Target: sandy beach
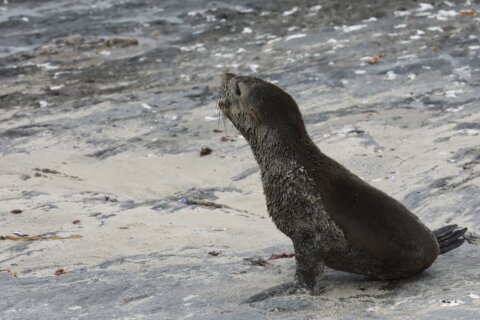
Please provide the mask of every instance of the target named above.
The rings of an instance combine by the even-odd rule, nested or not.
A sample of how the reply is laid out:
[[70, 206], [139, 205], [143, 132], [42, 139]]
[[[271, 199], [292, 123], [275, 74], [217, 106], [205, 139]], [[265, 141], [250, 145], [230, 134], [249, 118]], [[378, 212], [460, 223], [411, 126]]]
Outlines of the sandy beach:
[[[439, 257], [432, 267], [413, 279], [387, 282], [375, 281], [325, 268], [325, 291], [321, 296], [297, 295], [277, 297], [253, 304], [241, 304], [244, 299], [269, 287], [293, 280], [295, 258], [268, 259], [274, 254], [293, 253], [292, 242], [275, 227], [267, 213], [258, 167], [246, 140], [219, 113], [217, 106], [221, 73], [228, 71], [259, 76], [284, 88], [297, 100], [310, 135], [320, 149], [372, 185], [401, 201], [432, 229], [453, 223], [467, 227], [470, 240], [480, 235], [480, 5], [473, 1], [435, 1], [421, 4], [414, 1], [372, 2], [309, 1], [302, 7], [294, 1], [273, 2], [145, 1], [10, 1], [0, 6], [0, 279], [0, 319], [413, 319], [478, 319], [480, 315], [480, 246], [470, 243]], [[211, 148], [211, 154], [200, 156], [201, 148]]]

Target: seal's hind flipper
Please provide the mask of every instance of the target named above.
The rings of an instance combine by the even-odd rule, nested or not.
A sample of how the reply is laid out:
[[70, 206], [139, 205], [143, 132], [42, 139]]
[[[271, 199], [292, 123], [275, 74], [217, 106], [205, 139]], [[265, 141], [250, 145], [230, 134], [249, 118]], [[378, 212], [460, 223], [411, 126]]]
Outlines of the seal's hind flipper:
[[461, 228], [454, 224], [452, 225], [448, 225], [433, 231], [433, 233], [437, 239], [439, 246], [440, 250], [440, 254], [445, 253], [458, 247], [464, 243], [465, 239], [464, 235], [468, 228]]
[[447, 235], [448, 235], [449, 232], [458, 227], [458, 225], [454, 224], [450, 225], [448, 225], [440, 228], [434, 231], [433, 232], [433, 233], [437, 239], [437, 241], [439, 241]]
[[465, 242], [465, 238], [461, 237], [463, 238], [454, 239], [454, 241], [448, 244], [440, 246], [440, 254], [442, 254], [452, 250], [458, 247], [464, 243]]
[[277, 296], [290, 295], [300, 293], [307, 293], [308, 291], [307, 289], [301, 286], [295, 282], [289, 282], [270, 288], [252, 296], [245, 300], [243, 303], [252, 303], [262, 301], [272, 297]]

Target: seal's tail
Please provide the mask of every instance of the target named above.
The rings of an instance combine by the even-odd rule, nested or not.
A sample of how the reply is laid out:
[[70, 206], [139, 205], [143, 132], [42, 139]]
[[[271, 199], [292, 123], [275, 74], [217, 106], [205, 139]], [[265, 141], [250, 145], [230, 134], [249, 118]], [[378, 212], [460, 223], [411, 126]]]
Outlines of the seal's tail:
[[452, 250], [458, 247], [464, 243], [466, 239], [464, 235], [468, 228], [463, 228], [459, 227], [455, 224], [452, 225], [448, 225], [433, 231], [439, 245], [440, 250], [440, 254], [442, 254]]

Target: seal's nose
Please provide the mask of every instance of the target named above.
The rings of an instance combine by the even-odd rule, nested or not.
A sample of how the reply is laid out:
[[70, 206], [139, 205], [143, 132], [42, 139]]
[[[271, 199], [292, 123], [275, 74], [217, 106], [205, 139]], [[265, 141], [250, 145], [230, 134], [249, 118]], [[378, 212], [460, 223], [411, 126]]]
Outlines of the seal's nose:
[[225, 82], [227, 82], [232, 78], [236, 77], [236, 75], [232, 73], [225, 73], [222, 77], [222, 81]]

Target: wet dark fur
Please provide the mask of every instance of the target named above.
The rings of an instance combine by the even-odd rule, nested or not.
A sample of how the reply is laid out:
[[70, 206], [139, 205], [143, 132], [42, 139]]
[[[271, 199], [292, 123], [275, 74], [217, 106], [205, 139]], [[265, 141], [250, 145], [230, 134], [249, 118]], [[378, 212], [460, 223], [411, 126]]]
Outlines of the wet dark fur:
[[[293, 98], [277, 86], [257, 78], [227, 74], [223, 76], [222, 91], [219, 107], [248, 141], [261, 170], [262, 181], [269, 214], [278, 228], [293, 240], [297, 263], [296, 282], [314, 292], [320, 290], [320, 278], [324, 265], [338, 270], [361, 274], [380, 279], [396, 279], [414, 275], [429, 267], [440, 253], [439, 242], [433, 233], [413, 214], [395, 199], [369, 185], [338, 163], [321, 152], [308, 135], [300, 112]], [[449, 228], [440, 234], [449, 239], [448, 243], [443, 240], [446, 248], [453, 249], [452, 244], [461, 245], [461, 237], [465, 230], [454, 232]]]

